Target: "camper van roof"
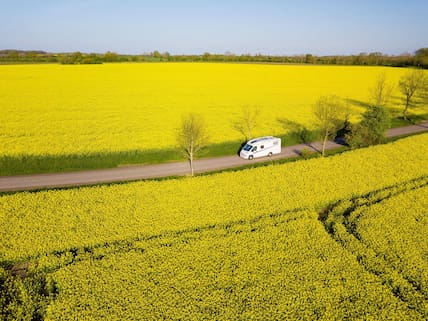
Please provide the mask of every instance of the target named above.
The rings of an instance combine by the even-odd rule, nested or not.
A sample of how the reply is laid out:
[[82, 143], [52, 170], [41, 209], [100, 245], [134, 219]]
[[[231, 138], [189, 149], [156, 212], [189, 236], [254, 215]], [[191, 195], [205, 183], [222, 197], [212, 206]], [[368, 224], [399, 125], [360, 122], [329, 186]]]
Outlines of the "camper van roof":
[[262, 141], [274, 139], [274, 137], [272, 136], [263, 136], [265, 137], [261, 137], [253, 139], [248, 143], [252, 144]]

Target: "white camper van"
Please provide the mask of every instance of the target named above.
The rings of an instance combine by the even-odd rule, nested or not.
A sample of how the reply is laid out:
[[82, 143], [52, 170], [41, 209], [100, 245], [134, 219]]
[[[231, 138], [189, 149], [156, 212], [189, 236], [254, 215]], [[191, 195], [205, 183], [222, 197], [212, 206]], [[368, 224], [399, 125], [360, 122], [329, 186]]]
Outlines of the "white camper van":
[[250, 160], [254, 158], [267, 156], [271, 156], [275, 154], [279, 154], [281, 151], [281, 139], [276, 137], [270, 136], [264, 136], [266, 137], [261, 137], [253, 139], [247, 142], [245, 146], [241, 149], [240, 153], [240, 157], [246, 159]]

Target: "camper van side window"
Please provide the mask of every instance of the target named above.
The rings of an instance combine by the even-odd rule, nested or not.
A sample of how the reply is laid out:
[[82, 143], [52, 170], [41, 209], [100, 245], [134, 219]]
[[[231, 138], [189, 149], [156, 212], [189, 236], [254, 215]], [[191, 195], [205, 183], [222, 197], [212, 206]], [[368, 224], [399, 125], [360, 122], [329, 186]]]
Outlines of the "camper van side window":
[[254, 146], [252, 150], [250, 151], [254, 152], [257, 151], [257, 146]]
[[264, 145], [261, 145], [261, 149], [264, 149]]

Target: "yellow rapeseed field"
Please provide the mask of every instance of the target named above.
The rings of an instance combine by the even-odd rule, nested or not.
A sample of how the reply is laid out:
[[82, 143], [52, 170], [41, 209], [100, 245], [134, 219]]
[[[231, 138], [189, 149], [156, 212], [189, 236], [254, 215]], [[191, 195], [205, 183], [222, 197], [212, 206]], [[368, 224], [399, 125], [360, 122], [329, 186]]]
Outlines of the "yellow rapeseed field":
[[336, 156], [188, 178], [20, 193], [0, 196], [0, 284], [6, 300], [0, 300], [1, 312], [11, 315], [40, 309], [44, 320], [343, 320], [428, 320], [427, 248], [427, 222], [426, 217], [428, 177], [428, 133], [386, 144], [347, 152]]
[[252, 219], [259, 216], [305, 208], [322, 208], [335, 201], [357, 194], [361, 194], [428, 175], [428, 154], [421, 151], [428, 151], [428, 134], [406, 138], [390, 144], [375, 146], [331, 157], [237, 171], [197, 177], [159, 181], [147, 181], [106, 186], [85, 187], [65, 190], [53, 190], [36, 193], [27, 192], [0, 196], [0, 260], [11, 260], [37, 256], [53, 251], [126, 239], [141, 235], [149, 236], [168, 231], [175, 231]]
[[[368, 101], [368, 88], [373, 84], [380, 73], [386, 73], [388, 80], [395, 84], [406, 70], [397, 68], [349, 66], [320, 66], [241, 64], [191, 63], [126, 64], [85, 65], [18, 65], [0, 66], [0, 155], [6, 156], [27, 155], [66, 155], [134, 150], [162, 149], [175, 146], [175, 134], [182, 115], [189, 112], [201, 114], [206, 120], [211, 144], [242, 139], [239, 133], [232, 128], [232, 123], [238, 118], [243, 106], [257, 107], [261, 110], [254, 135], [286, 133], [287, 129], [278, 122], [279, 117], [310, 126], [313, 122], [310, 109], [319, 96], [333, 94], [351, 100], [350, 106], [358, 114], [363, 110], [360, 104]], [[392, 105], [399, 109], [399, 92], [396, 87]]]

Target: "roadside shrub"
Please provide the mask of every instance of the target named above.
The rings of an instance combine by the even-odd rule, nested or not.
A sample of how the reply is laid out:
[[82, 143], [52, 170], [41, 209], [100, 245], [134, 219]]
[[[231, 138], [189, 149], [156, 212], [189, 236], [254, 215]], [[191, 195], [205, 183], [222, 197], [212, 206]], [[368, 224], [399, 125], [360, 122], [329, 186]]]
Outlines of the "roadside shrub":
[[309, 143], [315, 140], [318, 134], [315, 131], [311, 130], [310, 130], [306, 127], [302, 126], [298, 131], [297, 133], [299, 140], [303, 143]]
[[302, 150], [301, 148], [300, 154], [304, 159], [308, 159], [311, 154], [311, 153], [308, 148], [303, 148]]
[[385, 142], [386, 136], [385, 137], [386, 131], [390, 126], [391, 122], [391, 118], [389, 113], [384, 107], [380, 106], [369, 106], [367, 110], [363, 115], [363, 120], [359, 123], [361, 124], [353, 125], [350, 132], [345, 136], [347, 142], [351, 148], [356, 148], [368, 146], [377, 144]]

